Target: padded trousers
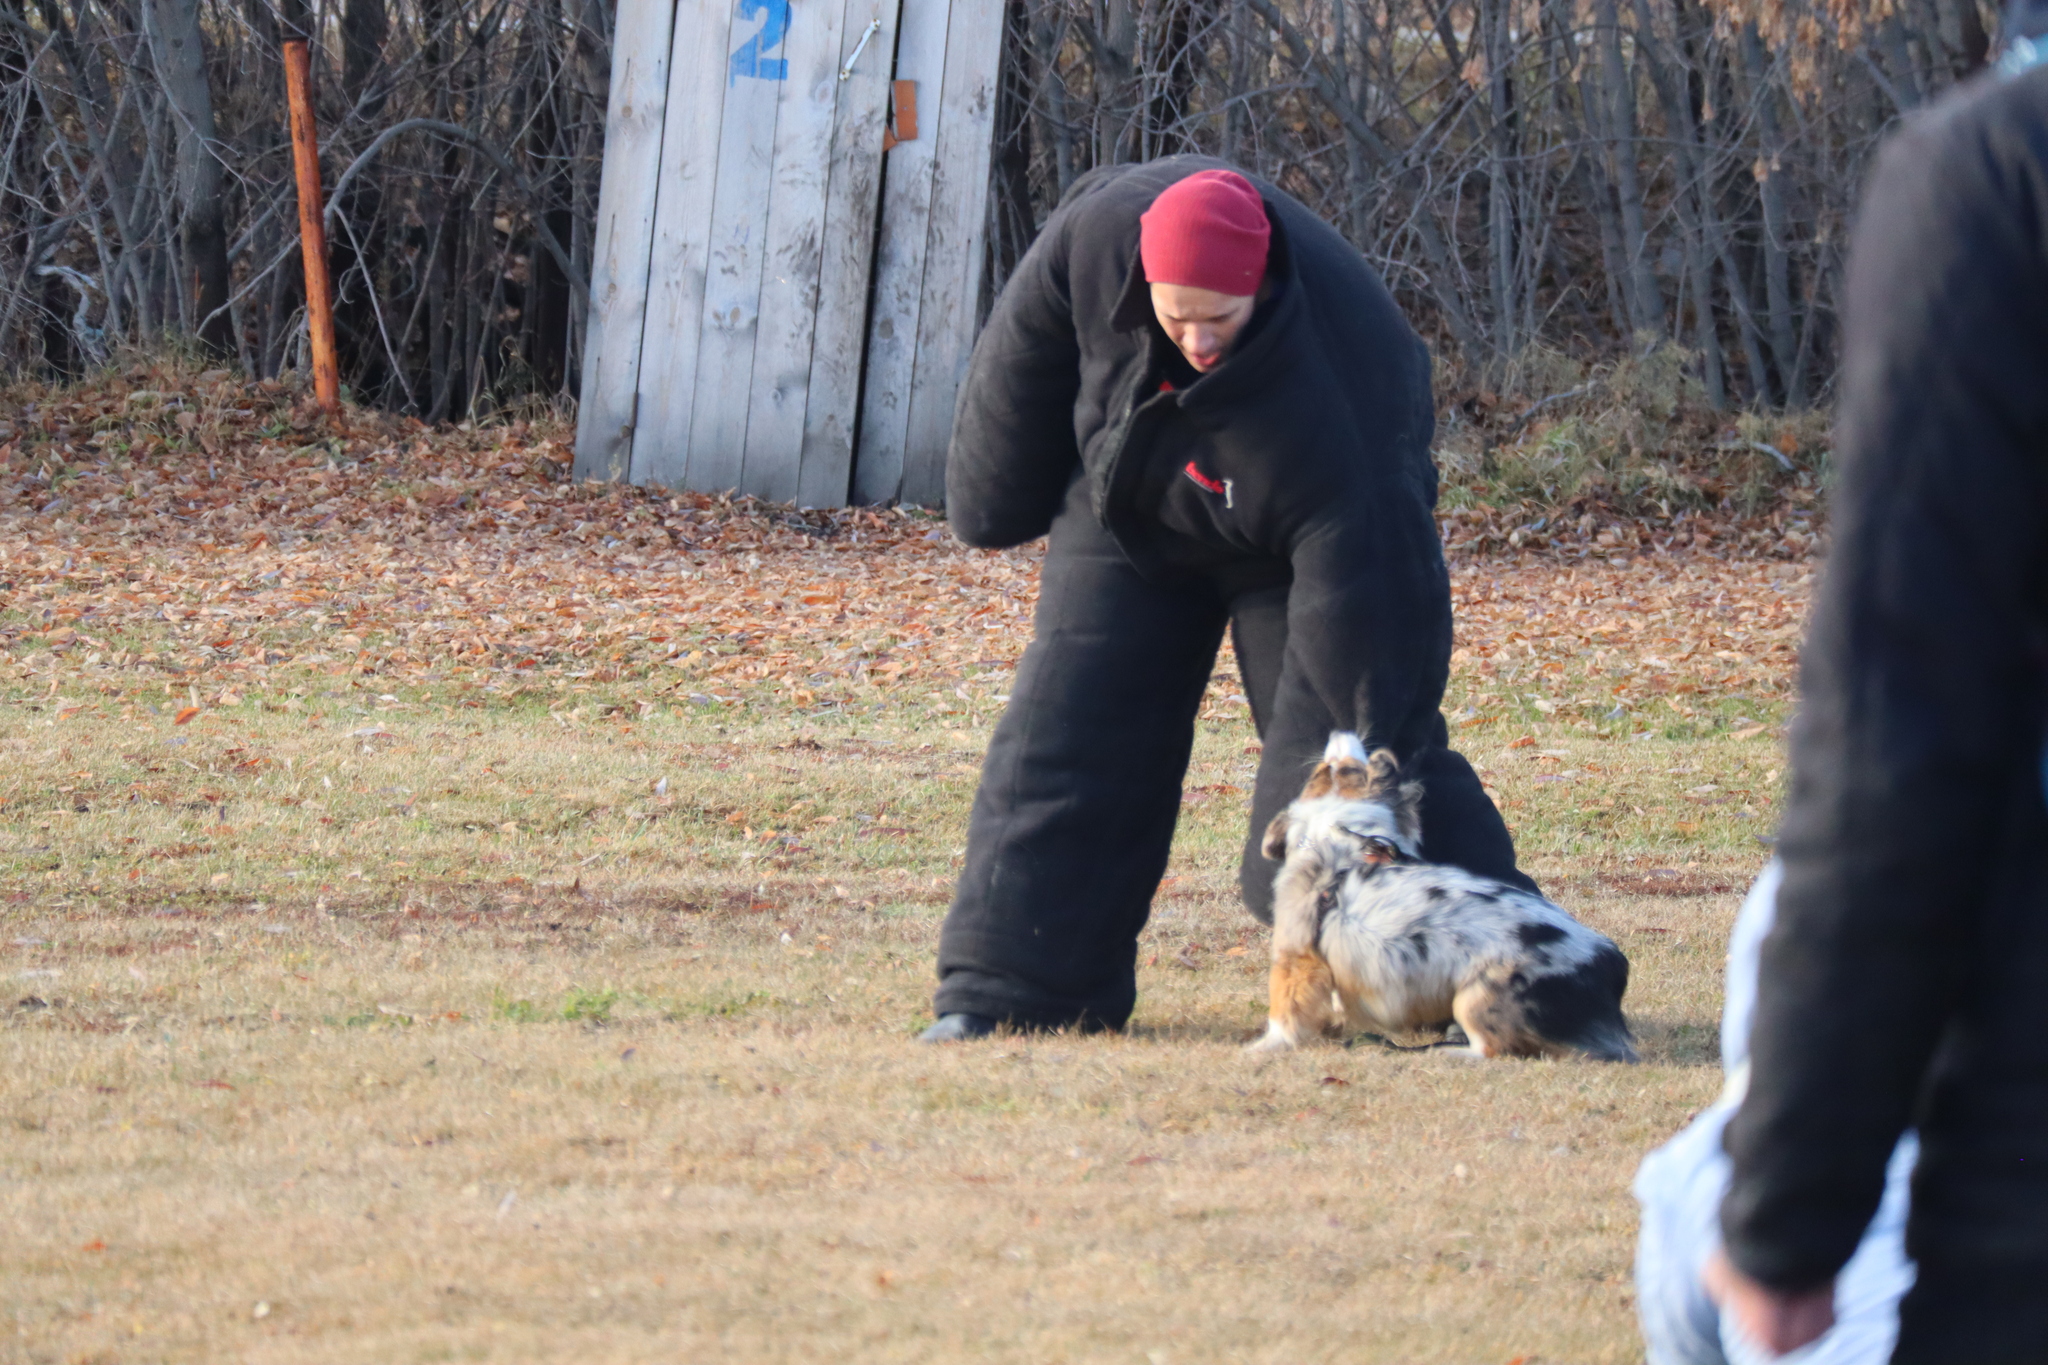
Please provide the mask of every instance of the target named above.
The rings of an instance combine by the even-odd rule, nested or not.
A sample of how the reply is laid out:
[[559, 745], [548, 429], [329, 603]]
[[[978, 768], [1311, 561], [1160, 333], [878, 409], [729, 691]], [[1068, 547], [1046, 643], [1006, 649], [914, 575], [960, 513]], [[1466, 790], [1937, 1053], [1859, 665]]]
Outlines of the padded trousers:
[[[1269, 924], [1275, 864], [1260, 851], [1265, 825], [1299, 793], [1338, 722], [1296, 669], [1287, 669], [1287, 586], [1230, 593], [1212, 576], [1162, 585], [1143, 578], [1094, 516], [1079, 480], [1050, 532], [1031, 642], [1019, 666], [1008, 705], [991, 741], [971, 813], [964, 869], [940, 935], [936, 1013], [970, 1012], [1033, 1028], [1121, 1029], [1134, 1007], [1137, 942], [1168, 859], [1198, 712], [1227, 625], [1232, 632], [1244, 688], [1263, 744], [1239, 878], [1244, 904]], [[1431, 741], [1409, 757], [1404, 771], [1423, 780], [1423, 855], [1534, 891], [1535, 884], [1517, 870], [1510, 833], [1466, 760], [1451, 750], [1440, 715]]]

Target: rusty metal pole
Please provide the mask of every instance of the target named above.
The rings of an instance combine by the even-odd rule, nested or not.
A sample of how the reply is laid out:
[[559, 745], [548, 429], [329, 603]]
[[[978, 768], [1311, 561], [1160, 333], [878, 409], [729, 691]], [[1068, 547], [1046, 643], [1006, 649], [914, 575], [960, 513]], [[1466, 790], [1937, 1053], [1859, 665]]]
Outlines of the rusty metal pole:
[[324, 209], [316, 132], [310, 94], [310, 63], [307, 43], [301, 39], [285, 41], [283, 51], [297, 188], [315, 394], [320, 407], [332, 416], [339, 414], [339, 386], [324, 221]]

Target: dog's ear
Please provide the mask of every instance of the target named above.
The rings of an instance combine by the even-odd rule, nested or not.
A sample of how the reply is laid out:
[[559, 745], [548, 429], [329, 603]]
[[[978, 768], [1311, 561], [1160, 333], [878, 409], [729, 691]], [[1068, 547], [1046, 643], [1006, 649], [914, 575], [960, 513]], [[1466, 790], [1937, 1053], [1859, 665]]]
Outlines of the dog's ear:
[[1290, 813], [1283, 809], [1268, 825], [1261, 848], [1264, 856], [1270, 860], [1283, 861], [1287, 854], [1287, 839], [1290, 820]]
[[1401, 766], [1397, 757], [1391, 749], [1381, 748], [1372, 752], [1365, 761], [1364, 770], [1366, 785], [1365, 795], [1376, 797], [1391, 794], [1398, 783]]
[[1423, 794], [1423, 784], [1419, 780], [1400, 783], [1394, 805], [1397, 827], [1403, 837], [1419, 848], [1421, 831], [1420, 806]]
[[1303, 789], [1300, 799], [1309, 800], [1317, 799], [1328, 795], [1336, 785], [1331, 763], [1323, 760], [1315, 767]]

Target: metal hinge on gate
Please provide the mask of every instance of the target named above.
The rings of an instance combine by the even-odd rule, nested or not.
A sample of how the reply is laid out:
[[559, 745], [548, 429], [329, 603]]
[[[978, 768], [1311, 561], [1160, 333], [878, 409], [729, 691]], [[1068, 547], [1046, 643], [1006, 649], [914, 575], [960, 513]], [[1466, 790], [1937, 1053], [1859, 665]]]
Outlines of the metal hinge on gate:
[[883, 150], [887, 152], [901, 143], [914, 140], [918, 137], [916, 83], [912, 80], [897, 80], [892, 83], [892, 117], [885, 131]]

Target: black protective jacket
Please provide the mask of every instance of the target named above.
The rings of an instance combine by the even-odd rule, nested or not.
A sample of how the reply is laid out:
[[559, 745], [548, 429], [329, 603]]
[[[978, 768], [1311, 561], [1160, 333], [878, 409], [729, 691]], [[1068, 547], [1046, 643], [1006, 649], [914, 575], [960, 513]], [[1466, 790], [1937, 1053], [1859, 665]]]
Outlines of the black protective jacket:
[[1903, 1310], [1898, 1360], [2048, 1360], [2048, 811], [2042, 796], [2048, 565], [2048, 66], [2006, 81], [1980, 79], [1908, 122], [1882, 154], [1857, 225], [1847, 283], [1833, 549], [1816, 602], [1792, 742], [1792, 787], [1780, 847], [1786, 869], [1774, 931], [1764, 946], [1748, 1097], [1725, 1135], [1735, 1168], [1722, 1219], [1730, 1258], [1751, 1277], [1788, 1291], [1825, 1283], [1849, 1257], [1880, 1198], [1886, 1162], [1902, 1129], [1917, 1122], [1923, 1143], [1907, 1237], [1921, 1275]]
[[1078, 466], [1090, 486], [1093, 511], [1142, 574], [1162, 580], [1194, 572], [1251, 589], [1290, 582], [1287, 668], [1302, 670], [1330, 713], [1406, 757], [1435, 734], [1452, 635], [1448, 582], [1436, 528], [1429, 357], [1377, 276], [1335, 230], [1280, 190], [1256, 180], [1273, 227], [1268, 296], [1224, 365], [1196, 378], [1155, 323], [1138, 256], [1139, 216], [1168, 184], [1223, 163], [1196, 156], [1091, 172], [1074, 186], [998, 298], [963, 385], [947, 465], [947, 512], [959, 538], [982, 548], [1014, 545], [1046, 533]]

